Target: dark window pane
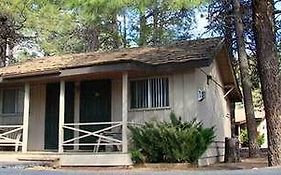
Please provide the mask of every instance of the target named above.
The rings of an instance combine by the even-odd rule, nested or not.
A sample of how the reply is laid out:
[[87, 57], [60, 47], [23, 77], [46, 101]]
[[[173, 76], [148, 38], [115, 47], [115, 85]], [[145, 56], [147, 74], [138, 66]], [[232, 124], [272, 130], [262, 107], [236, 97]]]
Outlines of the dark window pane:
[[16, 106], [17, 98], [17, 94], [15, 89], [6, 89], [8, 90], [3, 90], [3, 101], [2, 110], [3, 114], [9, 114], [16, 113]]
[[147, 108], [148, 106], [148, 81], [146, 80], [138, 80], [136, 81], [131, 81], [130, 86], [131, 105], [131, 108]]
[[169, 106], [169, 89], [168, 78], [157, 78], [153, 79], [150, 79], [151, 103], [151, 107], [165, 107]]
[[135, 108], [136, 106], [136, 96], [135, 92], [136, 84], [135, 86], [136, 83], [135, 82], [131, 82], [130, 85], [130, 100], [131, 108]]
[[165, 107], [169, 106], [169, 89], [168, 78], [154, 78], [152, 79], [131, 81], [130, 84], [130, 94], [131, 98], [130, 100], [131, 104], [131, 108], [142, 108]]

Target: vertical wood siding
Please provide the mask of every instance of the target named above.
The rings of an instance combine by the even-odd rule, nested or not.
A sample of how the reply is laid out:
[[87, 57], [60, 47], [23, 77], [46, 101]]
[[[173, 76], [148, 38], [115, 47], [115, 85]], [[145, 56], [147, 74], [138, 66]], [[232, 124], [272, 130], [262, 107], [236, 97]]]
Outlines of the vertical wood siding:
[[45, 110], [46, 86], [45, 84], [41, 84], [39, 85], [33, 85], [31, 86], [30, 97], [30, 109], [29, 126], [28, 147], [28, 151], [39, 151], [44, 150], [44, 144], [45, 116]]

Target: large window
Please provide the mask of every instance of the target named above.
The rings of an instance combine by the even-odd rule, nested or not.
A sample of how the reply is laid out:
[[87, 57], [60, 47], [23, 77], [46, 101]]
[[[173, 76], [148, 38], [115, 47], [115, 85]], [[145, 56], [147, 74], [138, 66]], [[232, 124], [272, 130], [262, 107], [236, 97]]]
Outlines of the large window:
[[18, 113], [18, 101], [19, 89], [4, 89], [2, 92], [2, 114], [14, 114]]
[[130, 82], [130, 85], [131, 109], [146, 108], [155, 108], [168, 107], [169, 105], [169, 83], [168, 78], [149, 78], [151, 79], [134, 80]]

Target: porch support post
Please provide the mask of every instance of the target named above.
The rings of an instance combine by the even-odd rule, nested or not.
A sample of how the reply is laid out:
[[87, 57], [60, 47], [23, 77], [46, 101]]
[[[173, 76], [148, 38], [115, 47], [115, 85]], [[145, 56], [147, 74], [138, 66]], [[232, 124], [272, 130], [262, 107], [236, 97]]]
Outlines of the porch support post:
[[[78, 81], [76, 82], [75, 83], [75, 87], [74, 104], [74, 123], [79, 123], [80, 119], [80, 82]], [[75, 138], [79, 137], [79, 133], [78, 131], [74, 131], [74, 136]], [[78, 151], [79, 149], [79, 145], [75, 145], [74, 148], [74, 150]], [[76, 144], [79, 144], [79, 139], [77, 139], [73, 142]], [[79, 129], [79, 126], [77, 125], [75, 125], [75, 129]]]
[[126, 72], [122, 74], [122, 151], [123, 153], [127, 153], [128, 151], [127, 131], [127, 127], [128, 113], [128, 73]]
[[65, 83], [66, 82], [62, 81], [60, 83], [60, 88], [59, 105], [59, 139], [58, 144], [59, 142], [58, 147], [59, 147], [58, 150], [59, 153], [63, 153], [63, 146], [64, 136], [63, 127], [64, 123], [65, 109]]
[[27, 152], [28, 140], [28, 132], [29, 122], [30, 102], [30, 85], [27, 83], [26, 82], [24, 89], [24, 103], [23, 120], [23, 133], [22, 148], [22, 152], [25, 153]]

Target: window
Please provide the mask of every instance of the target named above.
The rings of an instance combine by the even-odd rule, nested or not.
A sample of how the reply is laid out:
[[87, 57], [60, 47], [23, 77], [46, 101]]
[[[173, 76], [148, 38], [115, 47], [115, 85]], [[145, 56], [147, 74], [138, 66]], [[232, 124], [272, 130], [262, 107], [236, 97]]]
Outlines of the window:
[[2, 105], [2, 114], [13, 114], [17, 113], [18, 97], [18, 89], [5, 89], [3, 90]]
[[168, 107], [169, 105], [169, 83], [168, 78], [150, 78], [152, 79], [135, 80], [131, 81], [130, 84], [131, 109], [142, 108], [151, 108]]

